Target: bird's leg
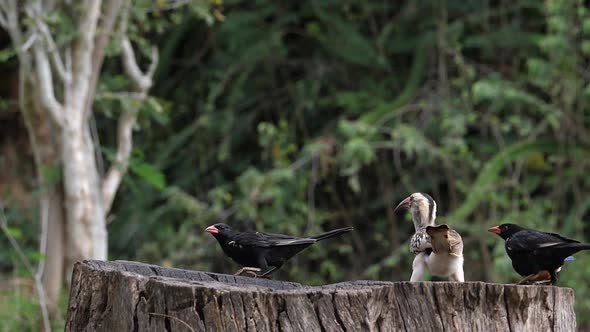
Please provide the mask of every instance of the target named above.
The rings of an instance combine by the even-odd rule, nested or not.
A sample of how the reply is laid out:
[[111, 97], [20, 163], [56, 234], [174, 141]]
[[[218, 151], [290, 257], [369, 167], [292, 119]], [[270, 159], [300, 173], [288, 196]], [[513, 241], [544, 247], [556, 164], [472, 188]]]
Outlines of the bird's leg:
[[261, 271], [261, 269], [252, 267], [243, 267], [235, 273], [233, 275], [240, 276], [244, 274], [247, 274], [254, 277], [258, 274], [256, 273]]
[[519, 285], [537, 283], [537, 282], [553, 280], [551, 274], [547, 271], [540, 271], [540, 272], [533, 274], [530, 275], [524, 278], [517, 283]]
[[269, 279], [272, 279], [272, 277], [271, 273], [277, 269], [277, 267], [273, 266], [266, 271], [260, 275], [257, 276], [260, 277]]
[[423, 281], [423, 277], [426, 267], [426, 263], [425, 259], [427, 255], [423, 253], [419, 253], [415, 258], [413, 262], [411, 280], [410, 278], [410, 282]]

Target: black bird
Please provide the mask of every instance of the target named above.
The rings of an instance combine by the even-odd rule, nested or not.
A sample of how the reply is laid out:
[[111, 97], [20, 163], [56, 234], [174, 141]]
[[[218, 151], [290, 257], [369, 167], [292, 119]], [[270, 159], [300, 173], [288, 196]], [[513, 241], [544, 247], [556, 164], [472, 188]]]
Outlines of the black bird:
[[512, 265], [516, 272], [525, 278], [518, 283], [523, 283], [541, 279], [543, 275], [547, 275], [546, 280], [550, 276], [551, 284], [555, 284], [557, 280], [557, 275], [566, 260], [570, 260], [570, 255], [582, 250], [590, 249], [590, 244], [585, 244], [575, 240], [566, 238], [558, 234], [539, 231], [525, 228], [515, 224], [506, 223], [498, 226], [491, 227], [488, 231], [497, 234], [505, 240], [505, 248], [508, 255], [512, 261]]
[[[240, 275], [246, 272], [255, 276], [266, 277], [275, 270], [279, 268], [289, 259], [309, 246], [319, 241], [352, 231], [352, 227], [337, 229], [313, 237], [297, 238], [287, 235], [253, 231], [238, 232], [232, 229], [228, 224], [218, 223], [205, 228], [210, 233], [217, 239], [225, 254], [244, 267], [235, 273], [235, 275]], [[255, 272], [261, 272], [260, 276]]]

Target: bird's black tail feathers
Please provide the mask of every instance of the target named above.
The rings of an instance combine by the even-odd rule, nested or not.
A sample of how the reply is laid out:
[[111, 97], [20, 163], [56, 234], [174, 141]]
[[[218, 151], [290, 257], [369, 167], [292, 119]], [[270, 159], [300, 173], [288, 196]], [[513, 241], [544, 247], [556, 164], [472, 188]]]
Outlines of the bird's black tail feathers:
[[311, 237], [311, 238], [317, 240], [315, 241], [320, 241], [326, 239], [345, 233], [349, 232], [353, 230], [353, 227], [344, 227], [346, 228], [335, 229], [319, 235]]
[[564, 244], [559, 246], [559, 247], [564, 248], [580, 250], [590, 250], [590, 244], [582, 243], [564, 243]]

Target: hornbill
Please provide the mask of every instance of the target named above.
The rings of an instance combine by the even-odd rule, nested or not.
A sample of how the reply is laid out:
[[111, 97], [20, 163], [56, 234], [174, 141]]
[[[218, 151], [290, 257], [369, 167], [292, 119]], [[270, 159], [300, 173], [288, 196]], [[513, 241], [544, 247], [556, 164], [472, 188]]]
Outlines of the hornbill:
[[525, 278], [517, 282], [520, 284], [549, 280], [551, 284], [557, 283], [557, 274], [566, 261], [574, 259], [570, 256], [579, 251], [590, 249], [590, 244], [585, 244], [575, 240], [567, 238], [555, 233], [549, 233], [526, 228], [520, 226], [515, 224], [507, 223], [489, 228], [488, 231], [496, 234], [505, 240], [505, 249], [512, 262], [512, 266], [516, 272]]
[[297, 238], [287, 235], [253, 231], [238, 232], [232, 229], [229, 225], [222, 223], [217, 223], [206, 228], [206, 231], [213, 235], [219, 243], [224, 253], [237, 263], [244, 267], [235, 273], [235, 275], [241, 275], [245, 273], [258, 277], [270, 277], [270, 273], [278, 269], [289, 259], [309, 246], [319, 241], [352, 231], [352, 227], [336, 229], [316, 236], [301, 238]]
[[401, 209], [409, 209], [411, 213], [415, 229], [415, 232], [410, 241], [410, 249], [416, 256], [413, 261], [412, 268], [413, 269], [410, 281], [422, 281], [425, 270], [428, 268], [433, 276], [442, 277], [450, 277], [451, 280], [464, 282], [463, 263], [463, 246], [462, 239], [459, 233], [445, 225], [435, 226], [436, 212], [436, 203], [431, 196], [425, 193], [414, 193], [398, 204], [394, 211]]

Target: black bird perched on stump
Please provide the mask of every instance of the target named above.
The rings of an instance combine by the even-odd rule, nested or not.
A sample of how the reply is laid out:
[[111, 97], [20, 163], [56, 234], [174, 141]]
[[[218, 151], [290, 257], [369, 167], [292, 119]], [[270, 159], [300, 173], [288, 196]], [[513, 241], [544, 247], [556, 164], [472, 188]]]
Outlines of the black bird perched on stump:
[[352, 227], [336, 229], [316, 236], [301, 238], [297, 238], [287, 235], [253, 231], [238, 232], [232, 229], [229, 225], [221, 223], [217, 223], [206, 228], [206, 230], [216, 238], [225, 254], [237, 263], [244, 266], [234, 274], [241, 275], [245, 273], [258, 277], [269, 277], [272, 272], [278, 269], [289, 259], [309, 246], [317, 242], [352, 231]]
[[508, 223], [492, 227], [487, 231], [497, 234], [505, 240], [505, 248], [508, 255], [511, 258], [513, 267], [516, 272], [525, 278], [518, 282], [521, 284], [550, 279], [550, 284], [555, 284], [557, 280], [557, 275], [566, 260], [570, 260], [570, 256], [579, 251], [590, 249], [590, 244], [585, 244], [575, 240], [564, 237], [558, 234], [539, 231], [525, 228], [515, 224]]

